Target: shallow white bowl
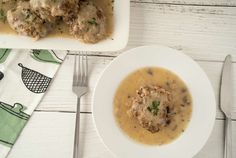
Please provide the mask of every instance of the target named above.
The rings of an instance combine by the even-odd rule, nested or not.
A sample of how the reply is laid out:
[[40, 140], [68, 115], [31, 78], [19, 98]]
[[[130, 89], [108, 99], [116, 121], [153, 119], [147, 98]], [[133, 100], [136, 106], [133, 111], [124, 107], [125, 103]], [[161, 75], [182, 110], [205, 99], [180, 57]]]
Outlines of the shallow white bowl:
[[[96, 44], [86, 44], [72, 38], [48, 37], [41, 39], [37, 41], [33, 41], [31, 38], [12, 34], [4, 34], [0, 33], [0, 48], [16, 48], [39, 49], [45, 49], [64, 50], [87, 51], [116, 51], [124, 48], [128, 42], [129, 30], [130, 5], [130, 0], [115, 0], [114, 3], [114, 30], [112, 36], [107, 39]], [[1, 26], [0, 24], [0, 28], [1, 30]]]
[[[216, 110], [216, 103], [213, 89], [207, 76], [197, 63], [189, 57], [178, 51], [173, 49], [161, 46], [145, 46], [143, 47], [139, 47], [125, 52], [114, 60], [105, 70], [97, 83], [93, 99], [93, 116], [97, 130], [104, 143], [110, 150], [113, 154], [120, 158], [158, 158], [156, 157], [165, 158], [188, 158], [192, 157], [199, 152], [206, 142], [210, 135], [214, 125]], [[185, 132], [179, 137], [171, 143], [163, 146], [150, 146], [141, 144], [134, 141], [130, 138], [118, 127], [113, 114], [113, 98], [117, 88], [121, 81], [129, 74], [135, 70], [147, 66], [153, 66], [165, 68], [177, 74], [186, 84], [189, 89], [193, 99], [193, 111], [191, 120]]]

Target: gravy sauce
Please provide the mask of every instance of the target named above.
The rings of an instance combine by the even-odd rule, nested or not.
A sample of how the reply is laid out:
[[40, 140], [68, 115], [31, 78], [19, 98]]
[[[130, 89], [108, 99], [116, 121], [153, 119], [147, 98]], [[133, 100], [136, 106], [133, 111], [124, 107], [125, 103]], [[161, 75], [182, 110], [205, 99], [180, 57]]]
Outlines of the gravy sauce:
[[[107, 29], [106, 27], [107, 33], [107, 38], [108, 36], [109, 38], [113, 31], [113, 0], [90, 0], [92, 1], [103, 10], [105, 17], [106, 15], [107, 25]], [[14, 8], [17, 4], [17, 0], [10, 0], [6, 2], [3, 1], [5, 0], [0, 0], [0, 34], [16, 34], [16, 32], [10, 28], [9, 23], [8, 25], [6, 18], [5, 21], [2, 17], [1, 19], [1, 12], [3, 12], [2, 14], [5, 15], [8, 10]], [[55, 27], [55, 29], [46, 37], [56, 37], [71, 38], [75, 38], [69, 34], [69, 30], [67, 25], [62, 22]]]
[[[161, 145], [169, 143], [179, 137], [185, 130], [191, 118], [192, 110], [192, 100], [191, 95], [188, 89], [183, 81], [176, 75], [168, 70], [162, 68], [152, 67], [148, 67], [137, 70], [129, 75], [122, 81], [117, 90], [114, 97], [114, 114], [118, 125], [122, 130], [125, 133], [131, 138], [136, 141], [144, 144], [151, 145]], [[172, 103], [176, 112], [176, 114], [173, 118], [168, 126], [156, 133], [152, 133], [145, 129], [140, 126], [137, 119], [128, 116], [127, 112], [132, 102], [132, 97], [136, 96], [136, 90], [142, 86], [146, 86], [149, 85], [157, 85], [163, 87], [171, 93], [173, 98]]]

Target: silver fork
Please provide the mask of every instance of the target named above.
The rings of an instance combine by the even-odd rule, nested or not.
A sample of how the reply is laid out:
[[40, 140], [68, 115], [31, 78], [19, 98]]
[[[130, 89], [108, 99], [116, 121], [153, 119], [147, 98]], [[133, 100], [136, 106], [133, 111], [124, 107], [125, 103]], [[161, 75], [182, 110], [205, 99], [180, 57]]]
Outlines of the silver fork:
[[76, 119], [75, 130], [74, 143], [74, 147], [73, 158], [79, 158], [79, 140], [80, 122], [80, 98], [87, 93], [88, 89], [88, 67], [87, 52], [79, 52], [79, 54], [75, 55], [74, 67], [73, 82], [72, 88], [73, 92], [77, 95], [77, 104]]

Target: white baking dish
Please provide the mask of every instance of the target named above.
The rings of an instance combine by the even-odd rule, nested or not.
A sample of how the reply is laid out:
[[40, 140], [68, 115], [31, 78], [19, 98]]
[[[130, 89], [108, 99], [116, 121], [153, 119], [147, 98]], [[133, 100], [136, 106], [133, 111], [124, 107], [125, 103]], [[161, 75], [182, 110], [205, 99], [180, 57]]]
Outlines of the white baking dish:
[[114, 3], [114, 29], [113, 33], [110, 38], [107, 39], [96, 44], [85, 44], [75, 39], [66, 38], [60, 37], [49, 37], [35, 41], [28, 37], [12, 34], [0, 34], [0, 48], [16, 48], [25, 49], [23, 48], [32, 49], [49, 49], [66, 50], [89, 51], [116, 51], [121, 49], [125, 47], [128, 41], [129, 32], [129, 28], [130, 6], [130, 1], [128, 0], [115, 0]]

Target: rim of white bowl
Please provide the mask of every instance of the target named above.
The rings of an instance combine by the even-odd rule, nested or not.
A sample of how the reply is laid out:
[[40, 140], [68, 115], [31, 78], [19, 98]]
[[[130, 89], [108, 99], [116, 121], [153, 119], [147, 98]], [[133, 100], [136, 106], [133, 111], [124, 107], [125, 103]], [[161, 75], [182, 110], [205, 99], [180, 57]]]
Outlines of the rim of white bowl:
[[[160, 49], [164, 49], [168, 51], [176, 53], [178, 55], [182, 56], [191, 62], [195, 67], [199, 69], [203, 76], [207, 85], [209, 86], [210, 97], [215, 99], [210, 100], [212, 101], [212, 106], [211, 117], [209, 120], [210, 123], [208, 127], [209, 127], [209, 129], [205, 134], [204, 138], [201, 139], [203, 140], [193, 152], [191, 152], [190, 157], [191, 157], [197, 154], [204, 146], [209, 138], [214, 126], [216, 113], [216, 103], [214, 91], [210, 81], [203, 69], [191, 58], [180, 51], [164, 46], [152, 45], [148, 46], [142, 46], [134, 48], [124, 52], [113, 60], [113, 61], [110, 62], [102, 72], [99, 77], [95, 86], [95, 88], [92, 99], [92, 112], [93, 120], [95, 127], [96, 130], [99, 136], [106, 148], [110, 151], [111, 151], [112, 155], [117, 156], [117, 153], [114, 152], [104, 140], [104, 136], [101, 132], [101, 128], [100, 130], [98, 126], [96, 120], [97, 119], [94, 112], [94, 107], [95, 101], [94, 99], [97, 92], [97, 88], [104, 74], [111, 66], [112, 65], [121, 59], [128, 54], [132, 54], [136, 52], [135, 51], [143, 49]], [[133, 141], [132, 143], [135, 143], [142, 146], [146, 146], [145, 145], [137, 143], [138, 142]], [[122, 131], [122, 132], [120, 131], [123, 135], [127, 135]], [[148, 148], [153, 148], [153, 146], [148, 146]], [[163, 146], [168, 146], [169, 144], [165, 145]], [[182, 76], [177, 75], [180, 77]], [[161, 146], [157, 146], [160, 147], [161, 149]], [[118, 126], [117, 123], [116, 126]], [[187, 155], [189, 154], [187, 153], [186, 153]], [[130, 73], [133, 71], [129, 72]]]

